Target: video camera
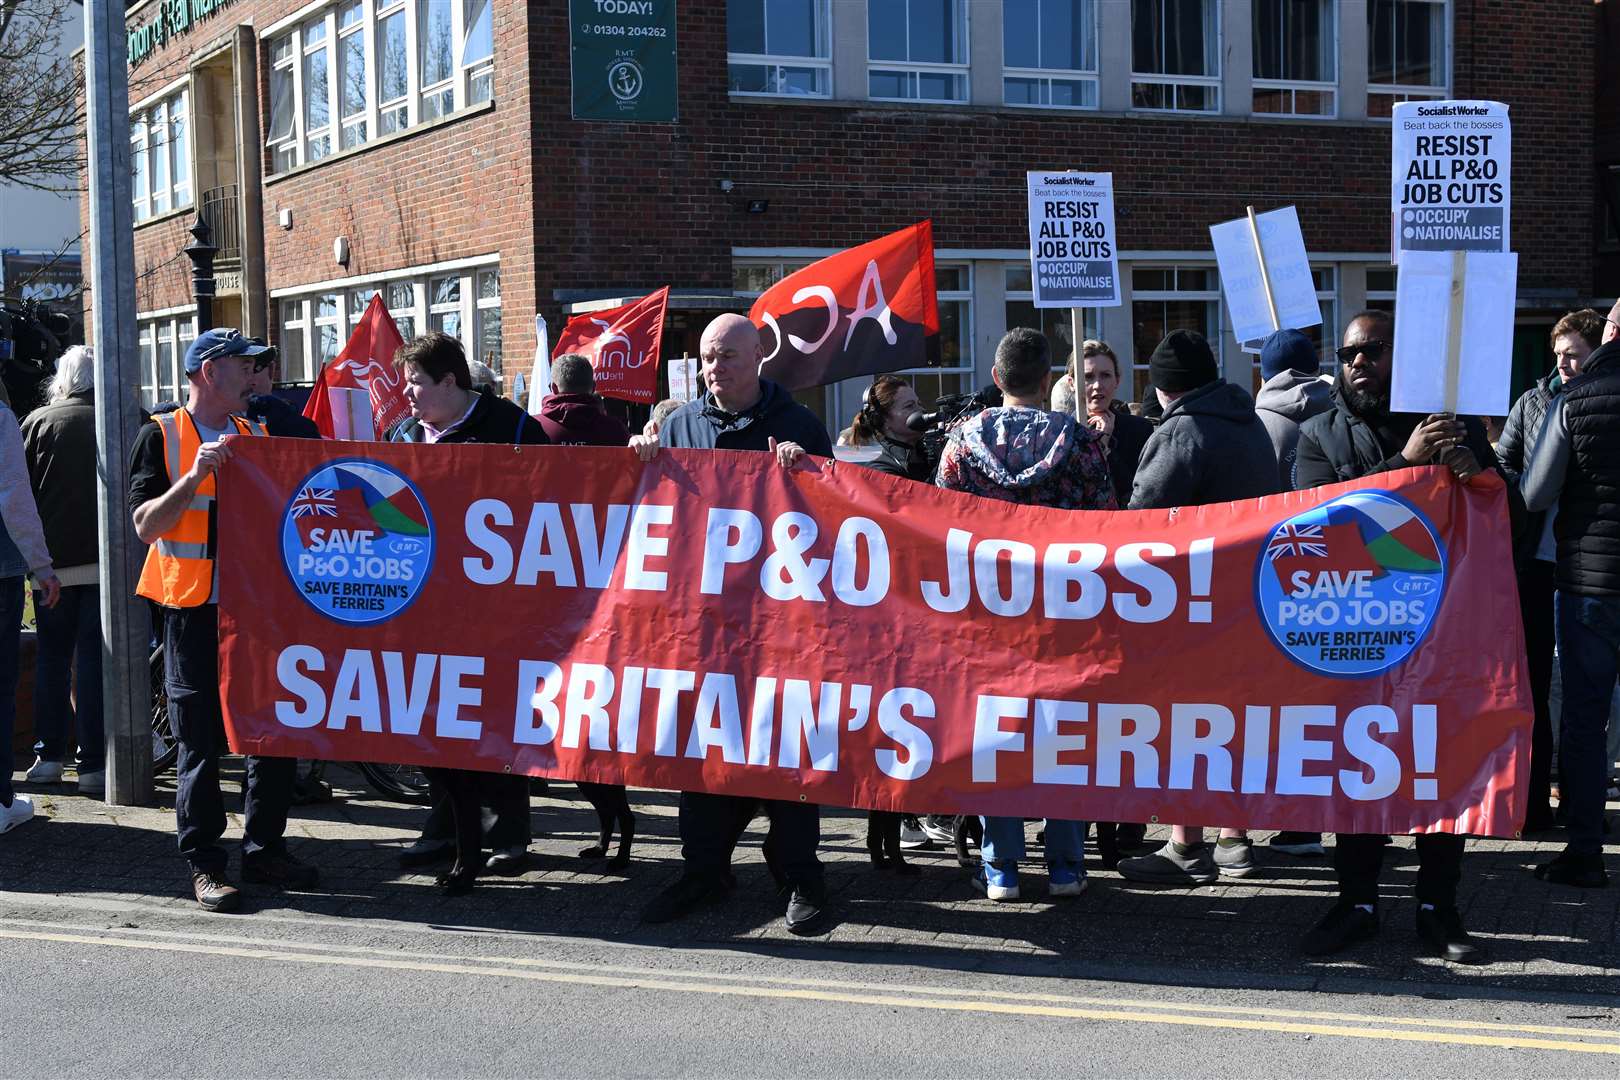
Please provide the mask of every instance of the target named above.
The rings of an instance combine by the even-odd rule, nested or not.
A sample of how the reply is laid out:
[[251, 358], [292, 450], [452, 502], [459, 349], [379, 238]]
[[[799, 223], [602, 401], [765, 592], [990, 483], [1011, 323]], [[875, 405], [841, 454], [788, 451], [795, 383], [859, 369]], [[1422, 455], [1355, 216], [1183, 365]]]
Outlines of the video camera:
[[930, 413], [913, 413], [906, 420], [907, 427], [922, 434], [920, 445], [928, 463], [930, 474], [936, 476], [945, 445], [945, 429], [965, 417], [973, 415], [988, 408], [999, 407], [1003, 401], [1001, 389], [991, 385], [970, 394], [953, 395], [937, 398], [935, 411]]

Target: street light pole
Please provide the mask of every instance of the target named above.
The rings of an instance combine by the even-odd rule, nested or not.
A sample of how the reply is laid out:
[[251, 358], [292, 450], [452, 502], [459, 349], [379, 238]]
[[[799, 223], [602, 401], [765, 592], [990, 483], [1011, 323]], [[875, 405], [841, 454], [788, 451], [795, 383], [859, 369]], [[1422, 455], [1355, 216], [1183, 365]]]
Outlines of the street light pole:
[[194, 241], [183, 249], [193, 266], [192, 283], [193, 293], [197, 307], [197, 331], [199, 335], [213, 328], [212, 304], [216, 285], [213, 267], [218, 248], [211, 243], [211, 229], [199, 210], [189, 231]]
[[152, 702], [148, 655], [152, 624], [147, 604], [134, 593], [145, 548], [135, 535], [127, 501], [128, 463], [141, 420], [137, 400], [140, 384], [137, 341], [125, 5], [119, 0], [86, 0], [86, 104], [97, 458], [97, 497], [106, 757], [106, 801], [113, 805], [150, 805], [154, 794], [150, 721]]

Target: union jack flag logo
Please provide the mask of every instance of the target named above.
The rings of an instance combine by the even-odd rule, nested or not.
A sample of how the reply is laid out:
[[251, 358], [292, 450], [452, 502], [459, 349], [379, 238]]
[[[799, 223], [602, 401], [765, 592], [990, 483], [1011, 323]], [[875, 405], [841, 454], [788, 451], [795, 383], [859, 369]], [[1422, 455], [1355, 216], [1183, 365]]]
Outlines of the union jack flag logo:
[[1307, 556], [1327, 558], [1329, 553], [1321, 525], [1296, 525], [1286, 522], [1273, 537], [1267, 549], [1267, 555], [1270, 561], [1289, 556]]
[[294, 518], [308, 515], [338, 517], [337, 505], [333, 489], [321, 489], [307, 486], [300, 490], [292, 505], [291, 511]]

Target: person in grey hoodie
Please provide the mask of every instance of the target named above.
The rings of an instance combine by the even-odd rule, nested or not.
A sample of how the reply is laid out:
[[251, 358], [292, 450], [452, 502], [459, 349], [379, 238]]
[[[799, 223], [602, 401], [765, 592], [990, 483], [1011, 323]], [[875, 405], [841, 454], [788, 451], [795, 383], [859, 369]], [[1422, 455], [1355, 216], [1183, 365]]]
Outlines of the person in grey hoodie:
[[[1150, 382], [1163, 408], [1162, 419], [1142, 451], [1129, 508], [1133, 510], [1163, 509], [1256, 498], [1282, 490], [1272, 443], [1247, 391], [1222, 380], [1213, 353], [1203, 335], [1187, 330], [1172, 331], [1154, 351], [1150, 360]], [[1201, 826], [1174, 827], [1171, 842], [1158, 852], [1120, 861], [1117, 871], [1128, 880], [1164, 884], [1209, 884], [1221, 876], [1244, 877], [1255, 868], [1245, 833], [1225, 828], [1214, 852], [1204, 841]]]
[[1255, 400], [1255, 410], [1272, 441], [1279, 469], [1282, 490], [1293, 489], [1292, 477], [1300, 426], [1306, 419], [1332, 408], [1331, 387], [1320, 378], [1320, 357], [1315, 347], [1306, 335], [1295, 329], [1284, 329], [1274, 333], [1262, 344], [1260, 365], [1263, 381]]

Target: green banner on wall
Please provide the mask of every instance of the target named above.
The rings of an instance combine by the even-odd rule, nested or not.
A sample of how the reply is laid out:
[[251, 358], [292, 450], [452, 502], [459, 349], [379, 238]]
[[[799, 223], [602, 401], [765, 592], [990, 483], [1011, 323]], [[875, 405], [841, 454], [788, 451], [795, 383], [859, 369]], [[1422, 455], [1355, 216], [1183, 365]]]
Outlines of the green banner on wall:
[[570, 0], [573, 117], [577, 120], [657, 122], [674, 123], [677, 118], [676, 47], [676, 0]]

